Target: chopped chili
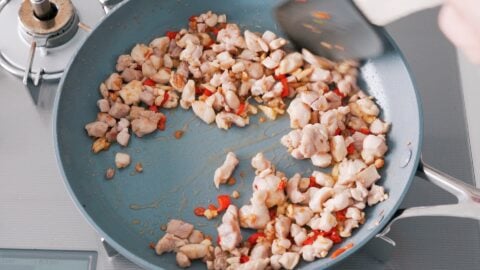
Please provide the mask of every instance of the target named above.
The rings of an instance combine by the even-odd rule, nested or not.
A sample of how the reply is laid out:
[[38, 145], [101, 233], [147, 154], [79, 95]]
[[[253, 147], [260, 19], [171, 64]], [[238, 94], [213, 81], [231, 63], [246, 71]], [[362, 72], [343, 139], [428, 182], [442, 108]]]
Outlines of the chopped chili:
[[346, 219], [346, 215], [345, 217], [347, 209], [347, 208], [344, 209], [336, 212], [335, 214], [337, 221], [345, 221]]
[[216, 241], [219, 246], [221, 242], [221, 237], [219, 236], [217, 236], [217, 241]]
[[208, 97], [209, 96], [213, 95], [213, 92], [209, 91], [211, 90], [205, 89], [204, 88], [203, 95], [204, 95]]
[[346, 96], [344, 93], [340, 92], [341, 91], [337, 88], [336, 87], [333, 91], [334, 93], [342, 98], [345, 98]]
[[165, 127], [167, 119], [165, 115], [162, 115], [159, 120], [157, 124], [157, 127], [159, 130], [163, 130], [161, 131], [165, 130]]
[[341, 135], [342, 131], [340, 128], [337, 128], [335, 131], [335, 135]]
[[217, 209], [219, 212], [227, 209], [231, 203], [231, 201], [229, 195], [219, 195], [217, 198], [217, 199], [219, 206]]
[[339, 231], [335, 228], [330, 231], [330, 235], [326, 236], [331, 240], [336, 244], [337, 243], [343, 242], [342, 241], [342, 239], [338, 232]]
[[281, 180], [278, 185], [277, 189], [279, 190], [283, 190], [285, 189], [287, 185], [287, 181], [285, 180]]
[[175, 39], [178, 33], [177, 31], [167, 31], [166, 34], [167, 37], [171, 40]]
[[348, 244], [344, 247], [340, 248], [336, 250], [332, 253], [331, 258], [334, 259], [340, 255], [347, 250], [353, 247], [353, 243], [350, 243]]
[[160, 107], [162, 107], [169, 99], [169, 95], [167, 91], [166, 91], [163, 98], [162, 103], [161, 101]]
[[275, 219], [277, 210], [275, 206], [274, 208], [269, 209], [269, 213], [270, 219], [271, 220]]
[[255, 233], [249, 236], [247, 240], [252, 246], [256, 244], [258, 239], [258, 238], [262, 237], [264, 238], [267, 236], [262, 232], [259, 232]]
[[355, 151], [355, 147], [353, 143], [352, 143], [348, 145], [347, 150], [348, 154], [353, 154]]
[[155, 249], [155, 243], [154, 242], [150, 242], [149, 244], [149, 248], [151, 249]]
[[196, 21], [197, 16], [193, 15], [189, 17], [189, 21], [192, 22], [192, 21]]
[[143, 85], [151, 86], [155, 86], [156, 82], [149, 78], [147, 78], [143, 83]]
[[158, 107], [155, 105], [150, 105], [148, 108], [149, 110], [154, 112], [158, 112]]
[[217, 210], [217, 207], [213, 204], [209, 204], [208, 207], [209, 210]]
[[206, 210], [204, 207], [198, 207], [194, 209], [194, 214], [197, 216], [204, 216], [204, 214]]
[[316, 178], [314, 176], [310, 176], [309, 181], [310, 179], [309, 188], [312, 187], [322, 188], [321, 187], [320, 185], [316, 183]]
[[279, 75], [275, 75], [274, 78], [282, 83], [283, 88], [282, 89], [281, 97], [283, 98], [289, 96], [289, 88], [287, 78], [285, 74], [281, 74]]
[[239, 115], [243, 114], [246, 108], [246, 106], [245, 102], [244, 102], [240, 103], [240, 104], [236, 112], [237, 115]]
[[243, 255], [240, 257], [240, 262], [241, 264], [245, 263], [249, 261], [249, 256]]
[[319, 235], [313, 235], [304, 240], [305, 241], [301, 244], [304, 246], [308, 245], [312, 245], [318, 236]]
[[358, 131], [366, 135], [369, 135], [370, 133], [369, 129], [367, 128], [360, 128]]
[[198, 95], [202, 95], [204, 91], [204, 88], [199, 87], [195, 87], [195, 94]]

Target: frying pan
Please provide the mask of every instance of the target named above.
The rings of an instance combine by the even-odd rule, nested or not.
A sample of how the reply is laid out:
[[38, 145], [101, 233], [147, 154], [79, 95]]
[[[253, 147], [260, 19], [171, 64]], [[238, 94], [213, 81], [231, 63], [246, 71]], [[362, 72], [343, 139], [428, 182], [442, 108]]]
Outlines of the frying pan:
[[[229, 194], [236, 188], [242, 196], [233, 202], [239, 206], [247, 202], [251, 194], [251, 182], [254, 176], [249, 160], [256, 152], [262, 152], [290, 177], [297, 171], [309, 176], [314, 168], [309, 161], [293, 160], [279, 142], [280, 137], [290, 131], [288, 115], [260, 124], [254, 116], [247, 128], [233, 128], [226, 132], [205, 124], [193, 116], [192, 112], [179, 108], [165, 112], [167, 116], [167, 129], [140, 139], [134, 137], [127, 148], [121, 148], [117, 143], [108, 150], [95, 155], [90, 150], [92, 140], [85, 134], [83, 126], [97, 117], [96, 101], [99, 97], [98, 85], [113, 71], [117, 56], [128, 52], [138, 42], [148, 43], [154, 37], [164, 35], [165, 31], [185, 27], [190, 16], [211, 10], [219, 14], [226, 13], [229, 21], [254, 31], [270, 30], [280, 32], [271, 14], [272, 8], [279, 2], [272, 0], [257, 1], [253, 0], [234, 1], [216, 0], [205, 1], [183, 0], [167, 1], [137, 0], [125, 2], [102, 22], [88, 37], [71, 62], [59, 86], [61, 90], [55, 101], [54, 132], [57, 160], [68, 190], [75, 203], [89, 222], [111, 246], [131, 261], [147, 269], [172, 269], [177, 267], [173, 253], [157, 257], [148, 246], [149, 242], [156, 242], [163, 234], [160, 227], [174, 217], [193, 223], [199, 229], [215, 237], [218, 220], [209, 221], [193, 215], [193, 208], [214, 201], [218, 194]], [[346, 258], [375, 236], [387, 233], [391, 222], [399, 218], [421, 215], [441, 215], [480, 218], [480, 192], [421, 163], [422, 121], [421, 103], [405, 61], [393, 41], [383, 29], [378, 29], [384, 42], [385, 53], [380, 57], [363, 62], [361, 66], [360, 86], [376, 99], [382, 110], [382, 116], [393, 125], [388, 136], [389, 150], [381, 182], [389, 194], [389, 199], [366, 210], [367, 221], [348, 239], [334, 249], [353, 242], [353, 247], [334, 259], [328, 258], [297, 265], [303, 269], [326, 268]], [[417, 171], [429, 180], [457, 196], [461, 203], [453, 205], [420, 207], [397, 211]], [[234, 175], [237, 180], [236, 186], [223, 186], [218, 191], [212, 184], [213, 172], [222, 162], [227, 151], [235, 151], [241, 162]], [[114, 166], [114, 154], [121, 151], [132, 155], [132, 164], [141, 162], [145, 170], [141, 173], [134, 173], [133, 165], [117, 172], [113, 180], [107, 182], [103, 177], [106, 169]], [[186, 131], [181, 139], [175, 139], [173, 133], [177, 130]], [[204, 267], [199, 261], [192, 268]]]

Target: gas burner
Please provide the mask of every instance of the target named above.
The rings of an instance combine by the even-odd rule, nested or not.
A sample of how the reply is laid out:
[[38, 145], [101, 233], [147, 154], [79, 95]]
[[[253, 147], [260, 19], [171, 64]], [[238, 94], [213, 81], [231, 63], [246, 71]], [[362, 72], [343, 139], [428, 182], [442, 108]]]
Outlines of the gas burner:
[[7, 26], [2, 29], [2, 39], [0, 39], [0, 65], [11, 73], [22, 78], [25, 85], [31, 80], [36, 87], [42, 80], [59, 80], [71, 57], [79, 47], [82, 41], [88, 34], [90, 27], [100, 21], [112, 7], [112, 1], [96, 0], [0, 0], [0, 25]]

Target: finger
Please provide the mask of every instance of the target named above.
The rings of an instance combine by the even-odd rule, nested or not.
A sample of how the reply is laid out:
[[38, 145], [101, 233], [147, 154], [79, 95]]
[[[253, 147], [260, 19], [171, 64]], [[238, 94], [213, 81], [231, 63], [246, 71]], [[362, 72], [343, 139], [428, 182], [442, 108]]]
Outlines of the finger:
[[476, 63], [480, 63], [480, 39], [475, 30], [470, 23], [465, 20], [453, 7], [448, 4], [444, 5], [439, 15], [439, 24], [440, 28], [444, 33], [452, 42], [455, 45], [461, 49], [472, 61]]

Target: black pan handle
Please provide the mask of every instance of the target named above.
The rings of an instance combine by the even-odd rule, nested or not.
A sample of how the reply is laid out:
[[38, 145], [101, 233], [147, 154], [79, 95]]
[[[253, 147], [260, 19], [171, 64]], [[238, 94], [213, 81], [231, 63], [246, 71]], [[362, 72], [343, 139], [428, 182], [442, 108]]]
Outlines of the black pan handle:
[[427, 216], [444, 216], [475, 219], [480, 221], [480, 190], [436, 169], [420, 160], [416, 175], [425, 180], [438, 186], [439, 187], [452, 194], [458, 199], [458, 203], [452, 204], [429, 206], [424, 206], [401, 209], [396, 212], [394, 216], [381, 232], [376, 236], [393, 244], [395, 243], [385, 236], [389, 233], [389, 232], [393, 223], [400, 219], [412, 217]]

